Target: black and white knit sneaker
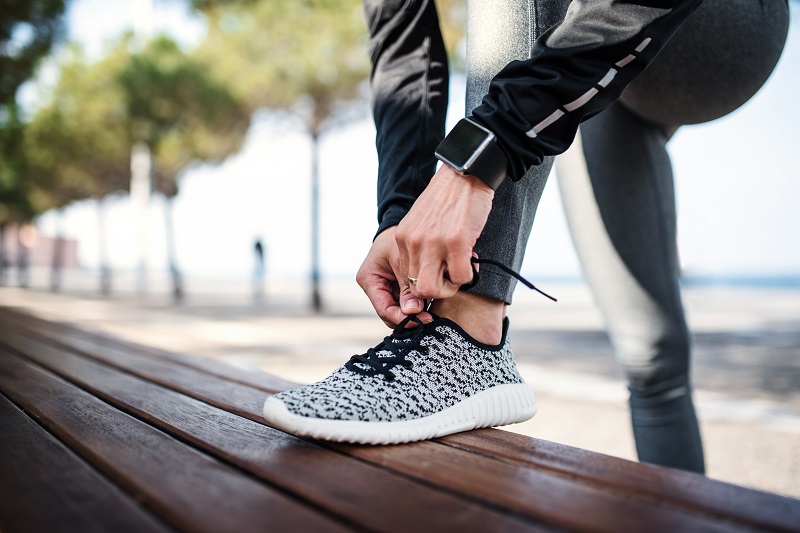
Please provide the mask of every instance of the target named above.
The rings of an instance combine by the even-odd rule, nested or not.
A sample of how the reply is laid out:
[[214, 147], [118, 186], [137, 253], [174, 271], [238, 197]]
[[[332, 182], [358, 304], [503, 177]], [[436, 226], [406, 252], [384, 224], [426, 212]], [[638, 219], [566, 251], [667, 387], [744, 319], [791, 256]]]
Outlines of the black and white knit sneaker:
[[[520, 376], [507, 340], [508, 320], [504, 321], [503, 337], [499, 345], [491, 346], [477, 342], [452, 321], [435, 316], [432, 323], [425, 325], [415, 316], [410, 316], [378, 345], [362, 355], [353, 356], [345, 365], [326, 378], [316, 383], [269, 397], [264, 406], [264, 416], [270, 425], [297, 435], [328, 440], [373, 444], [389, 444], [422, 440], [477, 428], [497, 426], [524, 421], [536, 415], [537, 407], [533, 392]], [[418, 322], [418, 327], [406, 329], [408, 321]]]

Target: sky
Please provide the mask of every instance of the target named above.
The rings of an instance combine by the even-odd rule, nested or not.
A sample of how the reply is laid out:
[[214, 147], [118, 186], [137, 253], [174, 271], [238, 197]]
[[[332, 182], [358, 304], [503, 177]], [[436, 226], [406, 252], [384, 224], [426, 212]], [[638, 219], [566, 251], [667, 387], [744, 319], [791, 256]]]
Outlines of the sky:
[[[680, 255], [686, 274], [709, 277], [750, 276], [800, 276], [800, 109], [795, 100], [800, 92], [800, 23], [797, 3], [792, 3], [794, 16], [786, 49], [774, 74], [754, 99], [731, 115], [706, 125], [686, 127], [679, 131], [669, 145], [676, 180]], [[264, 113], [258, 115], [241, 152], [217, 166], [194, 166], [182, 175], [175, 213], [178, 262], [190, 279], [246, 279], [253, 270], [253, 240], [260, 237], [266, 244], [268, 271], [275, 276], [305, 276], [310, 266], [309, 141], [296, 124]], [[374, 130], [365, 101], [362, 119], [324, 137], [321, 146], [321, 262], [324, 276], [353, 277], [368, 250], [376, 227], [375, 179], [377, 163], [374, 146]], [[569, 239], [553, 174], [542, 198], [522, 271], [535, 278], [580, 278], [580, 268]], [[83, 43], [91, 57], [100, 57], [106, 44], [134, 25], [137, 17], [136, 3], [125, 0], [73, 0], [68, 15], [70, 37]], [[104, 228], [110, 240], [113, 267], [132, 270], [138, 264], [133, 211], [126, 196], [108, 200], [108, 225]], [[154, 30], [168, 33], [189, 48], [203, 39], [204, 20], [188, 12], [182, 1], [156, 0]], [[79, 239], [79, 257], [85, 267], [97, 266], [97, 209], [93, 202], [81, 202], [67, 209], [62, 222], [67, 236]], [[155, 196], [149, 211], [147, 265], [158, 271], [166, 267], [162, 201]], [[448, 121], [452, 126], [463, 114], [463, 78], [454, 75]], [[47, 213], [39, 222], [40, 232], [53, 235], [57, 217]]]

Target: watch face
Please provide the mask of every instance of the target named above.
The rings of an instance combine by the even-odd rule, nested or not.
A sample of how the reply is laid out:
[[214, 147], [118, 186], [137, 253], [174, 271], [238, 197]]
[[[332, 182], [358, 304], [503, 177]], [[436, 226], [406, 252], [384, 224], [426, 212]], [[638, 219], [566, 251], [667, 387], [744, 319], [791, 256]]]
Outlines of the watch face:
[[463, 171], [468, 168], [491, 139], [492, 134], [469, 120], [460, 120], [437, 148], [435, 155], [459, 171]]

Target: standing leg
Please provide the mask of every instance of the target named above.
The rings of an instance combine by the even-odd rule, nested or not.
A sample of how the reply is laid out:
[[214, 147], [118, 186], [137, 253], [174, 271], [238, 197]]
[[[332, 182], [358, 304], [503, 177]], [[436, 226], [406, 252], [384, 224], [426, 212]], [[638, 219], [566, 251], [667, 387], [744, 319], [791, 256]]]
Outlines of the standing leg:
[[700, 472], [704, 470], [702, 443], [692, 402], [689, 375], [689, 335], [680, 298], [672, 173], [665, 145], [667, 139], [660, 128], [641, 120], [618, 103], [584, 125], [573, 147], [558, 160], [559, 183], [570, 228], [587, 278], [607, 321], [612, 341], [629, 377], [631, 416], [640, 460]]
[[559, 181], [568, 221], [587, 278], [606, 318], [612, 341], [629, 377], [631, 413], [639, 458], [643, 461], [703, 472], [704, 467], [701, 441], [691, 397], [689, 373], [689, 337], [679, 292], [674, 189], [666, 142], [680, 125], [711, 121], [739, 107], [757, 91], [771, 73], [784, 46], [788, 25], [788, 9], [785, 0], [707, 0], [683, 26], [647, 71], [628, 88], [621, 101], [581, 126], [579, 138], [558, 163]]

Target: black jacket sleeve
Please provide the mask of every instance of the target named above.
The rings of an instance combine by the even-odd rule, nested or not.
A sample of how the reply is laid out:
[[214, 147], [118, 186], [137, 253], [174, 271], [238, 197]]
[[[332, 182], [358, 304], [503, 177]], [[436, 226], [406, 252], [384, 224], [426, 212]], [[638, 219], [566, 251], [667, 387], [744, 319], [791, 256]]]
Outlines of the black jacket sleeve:
[[[559, 154], [569, 147], [581, 122], [603, 110], [620, 96], [629, 83], [646, 68], [702, 0], [573, 0], [563, 21], [550, 29], [538, 39], [528, 60], [511, 62], [492, 81], [487, 95], [471, 117], [495, 133], [508, 163], [508, 173], [512, 180], [519, 180], [528, 168], [541, 163], [545, 156]], [[372, 109], [377, 131], [378, 170], [378, 209], [379, 231], [400, 222], [429, 181], [435, 170], [434, 150], [443, 137], [447, 98], [448, 79], [446, 57], [433, 0], [365, 0], [370, 37]]]
[[512, 62], [492, 80], [488, 94], [473, 112], [473, 118], [495, 133], [508, 162], [508, 174], [512, 180], [519, 180], [528, 168], [541, 163], [544, 156], [560, 154], [569, 147], [581, 122], [603, 110], [620, 96], [629, 83], [648, 66], [680, 26], [702, 0], [573, 0], [563, 21], [546, 32], [536, 41], [530, 60]]
[[370, 32], [369, 53], [373, 67], [370, 81], [372, 110], [377, 132], [376, 141], [379, 162], [378, 177], [378, 207], [379, 233], [388, 227], [399, 223], [429, 182], [436, 168], [435, 149], [444, 137], [445, 118], [448, 99], [448, 65], [434, 0], [365, 0], [365, 9]]

